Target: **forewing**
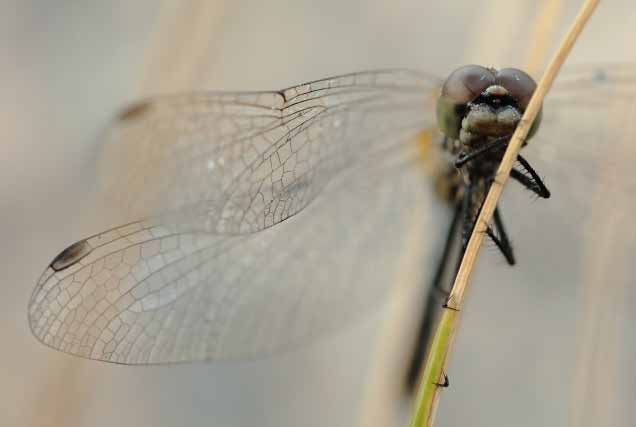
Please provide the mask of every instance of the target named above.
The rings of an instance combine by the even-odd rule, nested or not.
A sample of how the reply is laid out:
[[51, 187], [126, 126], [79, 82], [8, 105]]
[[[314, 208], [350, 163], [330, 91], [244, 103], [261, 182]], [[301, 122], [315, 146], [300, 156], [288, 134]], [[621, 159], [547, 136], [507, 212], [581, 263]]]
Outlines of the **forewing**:
[[194, 229], [223, 234], [243, 234], [261, 230], [283, 221], [302, 210], [339, 171], [352, 165], [361, 157], [396, 142], [396, 134], [414, 133], [434, 125], [432, 111], [439, 80], [416, 72], [401, 70], [356, 73], [312, 82], [279, 91], [255, 93], [200, 93], [155, 98], [136, 105], [123, 114], [111, 129], [100, 168], [108, 194], [130, 213], [131, 219], [172, 212], [182, 212], [184, 216], [172, 215], [172, 219]]

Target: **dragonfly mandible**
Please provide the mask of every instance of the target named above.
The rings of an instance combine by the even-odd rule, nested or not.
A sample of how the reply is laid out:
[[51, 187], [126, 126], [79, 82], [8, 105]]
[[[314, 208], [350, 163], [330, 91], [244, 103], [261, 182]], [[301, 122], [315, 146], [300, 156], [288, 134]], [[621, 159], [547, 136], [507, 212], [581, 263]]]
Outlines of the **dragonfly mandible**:
[[[136, 103], [116, 117], [105, 139], [100, 174], [106, 193], [127, 208], [133, 218], [143, 218], [78, 241], [58, 254], [43, 272], [29, 301], [28, 316], [33, 335], [50, 347], [87, 358], [123, 364], [141, 364], [245, 358], [273, 353], [336, 329], [384, 299], [391, 280], [379, 273], [386, 261], [384, 254], [400, 251], [405, 231], [402, 221], [415, 205], [422, 203], [422, 190], [431, 179], [422, 169], [422, 130], [429, 130], [437, 141], [453, 197], [447, 198], [464, 216], [463, 236], [471, 230], [470, 222], [488, 185], [488, 171], [496, 164], [518, 117], [533, 88], [520, 70], [499, 71], [474, 66], [462, 69], [455, 77], [477, 76], [473, 87], [443, 86], [444, 80], [426, 73], [403, 70], [366, 71], [319, 80], [275, 91], [255, 92], [200, 92], [152, 97]], [[545, 142], [550, 160], [581, 157], [592, 161], [597, 148], [565, 138], [558, 115], [591, 113], [608, 107], [604, 100], [632, 100], [636, 69], [630, 65], [576, 67], [561, 77], [544, 104], [545, 117], [531, 145]], [[464, 100], [451, 108], [460, 115], [440, 124], [447, 138], [435, 133], [438, 98], [450, 91]], [[548, 189], [524, 160], [515, 179], [542, 198]], [[462, 120], [477, 134], [494, 115], [499, 122], [494, 136], [476, 139], [461, 132]], [[492, 234], [509, 262], [515, 258], [497, 215]], [[475, 142], [474, 147], [492, 146], [476, 154], [464, 150]]]

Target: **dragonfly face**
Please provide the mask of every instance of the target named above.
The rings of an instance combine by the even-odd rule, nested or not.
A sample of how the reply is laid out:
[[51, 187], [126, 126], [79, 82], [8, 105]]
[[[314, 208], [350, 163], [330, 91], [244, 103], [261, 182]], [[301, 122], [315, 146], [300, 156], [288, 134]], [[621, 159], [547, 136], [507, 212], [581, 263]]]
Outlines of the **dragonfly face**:
[[[477, 148], [478, 144], [486, 142], [491, 138], [510, 136], [514, 131], [536, 87], [534, 80], [527, 74], [519, 69], [507, 68], [500, 70], [474, 65], [467, 65], [459, 68], [449, 75], [443, 85], [437, 108], [437, 116], [440, 129], [448, 138], [470, 148]], [[540, 115], [529, 134], [528, 138], [532, 137], [540, 123]]]
[[[464, 134], [481, 135], [494, 129], [496, 134], [507, 134], [526, 105], [535, 84], [521, 71], [467, 67], [456, 71], [447, 82], [426, 73], [401, 70], [368, 71], [329, 78], [274, 91], [258, 92], [200, 92], [148, 98], [115, 120], [103, 146], [99, 178], [106, 192], [128, 209], [133, 222], [84, 238], [55, 257], [40, 277], [29, 302], [29, 322], [35, 336], [50, 347], [85, 357], [117, 363], [140, 364], [182, 361], [230, 359], [267, 354], [342, 327], [354, 314], [378, 307], [392, 284], [389, 256], [402, 250], [412, 213], [422, 208], [421, 148], [414, 142], [424, 129], [436, 129], [435, 110], [447, 139], [460, 140], [464, 120]], [[552, 103], [545, 101], [551, 112], [568, 112], [571, 104], [599, 108], [588, 101], [609, 99], [623, 75], [632, 76], [632, 69], [609, 71], [599, 80], [597, 69], [582, 70], [555, 87]], [[559, 132], [559, 121], [547, 116], [541, 130], [551, 136]], [[532, 190], [533, 181], [522, 171], [517, 179]], [[597, 150], [582, 153], [589, 162], [597, 161]], [[558, 152], [559, 141], [550, 146]], [[464, 167], [477, 163], [467, 159]]]

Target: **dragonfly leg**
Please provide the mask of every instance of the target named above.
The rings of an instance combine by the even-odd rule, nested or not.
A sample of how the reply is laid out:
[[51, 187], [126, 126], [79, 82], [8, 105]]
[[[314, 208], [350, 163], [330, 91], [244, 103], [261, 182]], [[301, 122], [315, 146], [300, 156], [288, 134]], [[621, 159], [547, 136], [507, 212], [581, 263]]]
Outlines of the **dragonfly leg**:
[[489, 226], [486, 231], [491, 240], [493, 241], [506, 259], [509, 265], [513, 265], [516, 263], [512, 246], [508, 238], [500, 213], [498, 206], [494, 211], [493, 218], [496, 232]]
[[446, 238], [441, 257], [436, 270], [431, 287], [429, 289], [426, 298], [426, 302], [422, 318], [420, 322], [415, 348], [411, 360], [406, 380], [407, 390], [412, 391], [417, 383], [427, 347], [431, 336], [436, 316], [436, 312], [440, 299], [440, 294], [447, 298], [449, 293], [442, 285], [442, 281], [450, 263], [451, 254], [451, 250], [457, 234], [462, 214], [462, 203], [457, 203], [454, 209], [454, 214], [446, 236]]
[[448, 305], [448, 301], [441, 306], [445, 309], [451, 310], [457, 312], [461, 311], [458, 309]]
[[433, 280], [432, 288], [447, 296], [449, 292], [443, 288], [442, 283], [443, 276], [447, 268], [451, 252], [453, 242], [455, 239], [461, 216], [462, 210], [462, 203], [457, 203], [455, 207], [453, 217], [447, 233], [441, 257]]
[[450, 383], [449, 382], [448, 376], [444, 373], [443, 372], [444, 378], [444, 382], [442, 383], [435, 382], [433, 384], [440, 387], [445, 388], [449, 387]]
[[510, 137], [502, 137], [494, 140], [487, 144], [472, 151], [459, 154], [456, 159], [454, 164], [456, 168], [460, 168], [465, 165], [465, 164], [478, 158], [485, 154], [504, 146], [508, 143]]
[[526, 188], [542, 198], [549, 198], [551, 194], [542, 180], [526, 159], [519, 155], [518, 155], [517, 159], [523, 169], [522, 171], [512, 168], [510, 176]]
[[[461, 241], [461, 248], [459, 256], [456, 263], [454, 277], [456, 276], [459, 269], [471, 235], [474, 228], [476, 219], [482, 206], [476, 204], [473, 197], [474, 193], [474, 187], [472, 183], [465, 185], [463, 199], [461, 203], [461, 210], [463, 218]], [[448, 304], [448, 297], [442, 308], [456, 311], [460, 310]]]
[[478, 213], [478, 209], [473, 199], [474, 187], [472, 183], [465, 185], [465, 189], [462, 202], [463, 221], [462, 236], [462, 252], [459, 261], [460, 263], [464, 252], [466, 250], [470, 236], [472, 233]]

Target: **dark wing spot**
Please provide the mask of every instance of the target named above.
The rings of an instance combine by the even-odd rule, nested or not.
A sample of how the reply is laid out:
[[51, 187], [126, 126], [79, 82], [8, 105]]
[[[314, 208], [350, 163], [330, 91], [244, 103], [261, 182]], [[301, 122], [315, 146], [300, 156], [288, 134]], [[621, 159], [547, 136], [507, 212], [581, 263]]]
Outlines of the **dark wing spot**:
[[61, 271], [73, 265], [88, 255], [92, 250], [92, 249], [86, 240], [81, 240], [71, 245], [58, 254], [49, 266], [56, 271]]

